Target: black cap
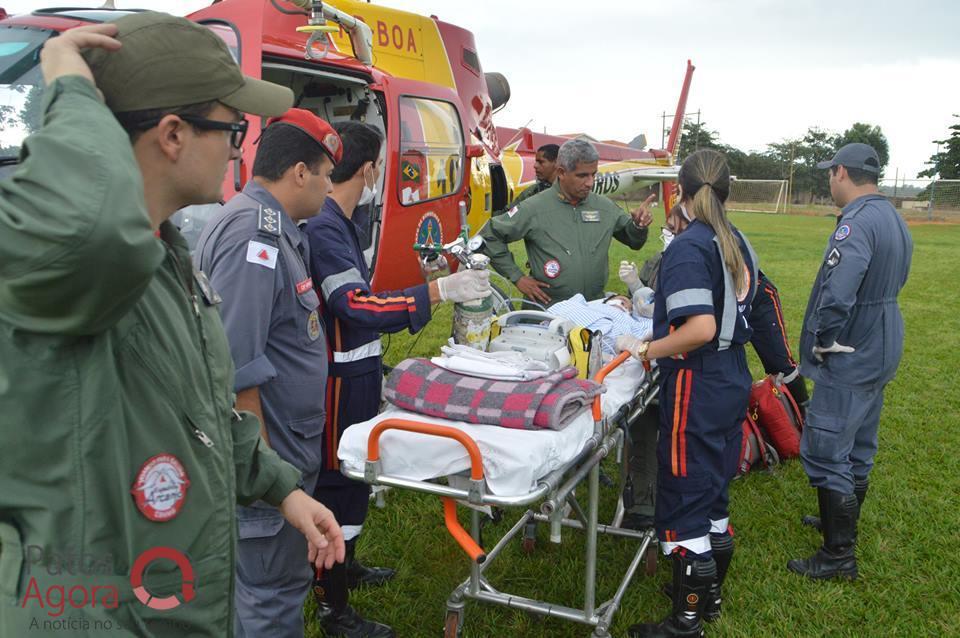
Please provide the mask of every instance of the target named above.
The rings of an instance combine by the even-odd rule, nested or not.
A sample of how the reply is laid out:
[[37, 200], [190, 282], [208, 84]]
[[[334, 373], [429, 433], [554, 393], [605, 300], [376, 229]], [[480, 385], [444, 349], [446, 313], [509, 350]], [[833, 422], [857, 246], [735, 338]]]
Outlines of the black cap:
[[815, 166], [819, 169], [825, 169], [840, 165], [845, 167], [858, 169], [873, 173], [880, 174], [880, 162], [877, 152], [870, 145], [862, 143], [851, 143], [840, 148], [831, 160], [821, 161]]

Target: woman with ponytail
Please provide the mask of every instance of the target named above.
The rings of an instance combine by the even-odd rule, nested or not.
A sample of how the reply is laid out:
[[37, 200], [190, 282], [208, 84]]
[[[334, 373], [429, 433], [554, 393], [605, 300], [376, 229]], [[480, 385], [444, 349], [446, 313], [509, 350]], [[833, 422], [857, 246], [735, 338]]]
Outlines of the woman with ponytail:
[[659, 624], [633, 625], [630, 636], [702, 636], [704, 621], [720, 617], [721, 587], [733, 554], [733, 535], [729, 525], [728, 486], [736, 471], [751, 382], [744, 349], [752, 334], [747, 321], [756, 288], [758, 262], [746, 238], [729, 222], [724, 205], [730, 188], [729, 168], [723, 155], [713, 150], [698, 150], [685, 160], [680, 170], [681, 210], [689, 224], [665, 249], [659, 268], [655, 304], [653, 341], [621, 336], [616, 346], [644, 361], [656, 359], [661, 372], [657, 492], [655, 523], [662, 551], [673, 561], [672, 613]]

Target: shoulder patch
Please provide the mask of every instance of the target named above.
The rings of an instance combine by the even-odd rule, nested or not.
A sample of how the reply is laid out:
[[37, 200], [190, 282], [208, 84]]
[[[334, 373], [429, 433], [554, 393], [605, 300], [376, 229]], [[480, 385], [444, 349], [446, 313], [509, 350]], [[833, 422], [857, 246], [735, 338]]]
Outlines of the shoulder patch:
[[246, 257], [246, 261], [275, 270], [279, 248], [257, 241], [252, 240], [248, 242]]
[[514, 206], [508, 210], [507, 213], [508, 217], [512, 218], [518, 211], [518, 206]]
[[834, 239], [837, 241], [842, 241], [848, 237], [851, 233], [850, 225], [843, 224], [837, 228], [834, 235]]
[[833, 248], [828, 255], [825, 261], [826, 265], [831, 268], [836, 267], [840, 263], [841, 259], [841, 253], [837, 248]]
[[258, 222], [258, 230], [274, 235], [280, 236], [281, 232], [281, 217], [278, 211], [268, 207], [259, 207]]

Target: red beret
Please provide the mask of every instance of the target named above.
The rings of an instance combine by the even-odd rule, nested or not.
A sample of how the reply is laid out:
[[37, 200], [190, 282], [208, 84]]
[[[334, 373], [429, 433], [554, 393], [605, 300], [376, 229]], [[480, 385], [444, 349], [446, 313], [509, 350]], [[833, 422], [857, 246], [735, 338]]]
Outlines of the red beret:
[[299, 108], [291, 108], [281, 116], [270, 118], [267, 122], [267, 127], [277, 123], [291, 125], [301, 130], [317, 142], [335, 164], [341, 160], [343, 151], [341, 139], [338, 134], [329, 123], [308, 110]]

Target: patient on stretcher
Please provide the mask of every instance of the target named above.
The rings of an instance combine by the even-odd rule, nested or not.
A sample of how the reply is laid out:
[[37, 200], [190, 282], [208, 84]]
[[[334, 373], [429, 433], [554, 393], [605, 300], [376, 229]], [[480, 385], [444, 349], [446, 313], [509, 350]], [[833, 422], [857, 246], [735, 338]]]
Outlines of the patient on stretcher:
[[581, 293], [569, 299], [550, 306], [547, 312], [572, 321], [577, 325], [593, 331], [600, 331], [602, 335], [602, 351], [608, 355], [615, 354], [615, 343], [618, 336], [626, 334], [641, 338], [652, 330], [652, 319], [636, 314], [633, 302], [628, 297], [616, 295], [601, 299], [587, 302]]

